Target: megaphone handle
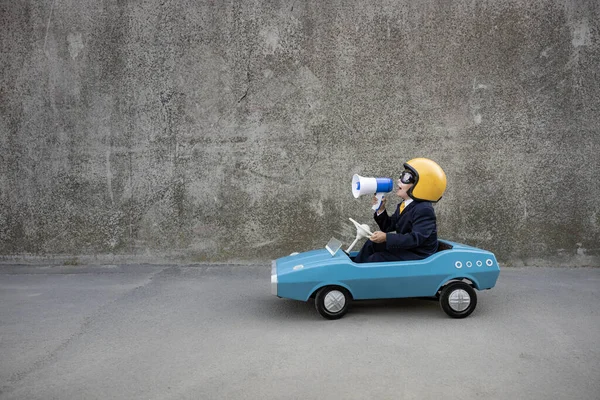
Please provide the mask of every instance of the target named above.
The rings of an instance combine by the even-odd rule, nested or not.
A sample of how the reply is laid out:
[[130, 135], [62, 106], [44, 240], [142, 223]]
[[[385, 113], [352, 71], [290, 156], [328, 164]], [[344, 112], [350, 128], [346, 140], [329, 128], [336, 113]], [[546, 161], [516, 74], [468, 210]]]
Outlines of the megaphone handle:
[[378, 201], [374, 206], [373, 204], [372, 209], [376, 211], [380, 208], [382, 201], [385, 196], [384, 197], [384, 193], [376, 193], [375, 195], [378, 200]]

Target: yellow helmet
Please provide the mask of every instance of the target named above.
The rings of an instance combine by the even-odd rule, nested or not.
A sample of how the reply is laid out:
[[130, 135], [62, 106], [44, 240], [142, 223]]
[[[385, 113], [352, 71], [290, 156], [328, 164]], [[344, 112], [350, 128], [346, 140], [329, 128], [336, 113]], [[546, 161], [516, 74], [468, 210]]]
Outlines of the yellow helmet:
[[445, 174], [441, 167], [434, 161], [426, 158], [415, 158], [404, 163], [404, 167], [415, 175], [415, 183], [407, 192], [410, 197], [416, 200], [421, 200], [425, 201], [436, 202], [440, 200], [446, 188], [447, 183], [447, 179]]

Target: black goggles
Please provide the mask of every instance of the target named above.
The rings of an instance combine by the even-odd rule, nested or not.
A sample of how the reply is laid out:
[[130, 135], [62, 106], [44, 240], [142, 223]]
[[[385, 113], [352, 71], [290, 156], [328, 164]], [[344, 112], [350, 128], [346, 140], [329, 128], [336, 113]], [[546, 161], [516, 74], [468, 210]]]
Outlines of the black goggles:
[[403, 171], [400, 176], [400, 181], [405, 184], [413, 183], [415, 182], [415, 178], [412, 172], [410, 171]]

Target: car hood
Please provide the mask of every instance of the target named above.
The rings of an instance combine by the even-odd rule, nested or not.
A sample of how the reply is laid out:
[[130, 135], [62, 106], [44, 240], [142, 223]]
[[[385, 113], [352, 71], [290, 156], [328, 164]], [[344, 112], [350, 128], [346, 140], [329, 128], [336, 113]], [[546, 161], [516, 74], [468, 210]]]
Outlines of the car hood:
[[325, 249], [319, 249], [288, 256], [277, 259], [276, 262], [278, 274], [283, 274], [299, 270], [304, 270], [317, 267], [324, 267], [330, 264], [335, 264], [348, 259], [347, 255], [340, 250], [333, 256]]

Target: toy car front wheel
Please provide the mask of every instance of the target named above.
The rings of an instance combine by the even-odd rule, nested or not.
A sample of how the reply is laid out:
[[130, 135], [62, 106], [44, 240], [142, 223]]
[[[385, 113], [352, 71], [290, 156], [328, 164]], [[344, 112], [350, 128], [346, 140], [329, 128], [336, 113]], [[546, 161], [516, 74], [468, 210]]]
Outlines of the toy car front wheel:
[[328, 286], [320, 289], [317, 293], [315, 299], [315, 306], [317, 310], [324, 318], [332, 320], [338, 319], [344, 316], [348, 310], [351, 301], [351, 297], [346, 289], [339, 287]]
[[477, 302], [477, 298], [475, 290], [471, 286], [464, 282], [454, 282], [447, 285], [442, 291], [440, 298], [440, 304], [444, 312], [451, 317], [456, 318], [464, 318], [470, 315], [475, 309]]

